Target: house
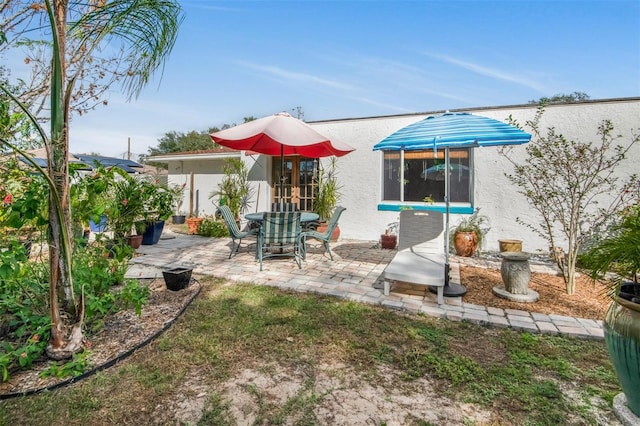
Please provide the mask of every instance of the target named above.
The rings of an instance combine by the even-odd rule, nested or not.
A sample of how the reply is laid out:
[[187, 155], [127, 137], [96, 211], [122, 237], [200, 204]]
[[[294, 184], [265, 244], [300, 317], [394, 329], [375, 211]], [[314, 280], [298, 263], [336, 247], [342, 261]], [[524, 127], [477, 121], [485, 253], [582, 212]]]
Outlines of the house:
[[[404, 208], [444, 210], [443, 183], [426, 170], [438, 163], [432, 151], [414, 152], [404, 158], [404, 177], [398, 176], [400, 153], [373, 151], [372, 147], [387, 136], [408, 125], [443, 111], [432, 111], [423, 113], [316, 121], [307, 123], [326, 137], [338, 139], [356, 148], [353, 152], [337, 160], [338, 177], [342, 187], [340, 204], [347, 208], [340, 221], [342, 239], [378, 240], [390, 223], [397, 222], [399, 211]], [[548, 251], [547, 242], [515, 219], [534, 225], [541, 219], [505, 175], [512, 172], [512, 164], [503, 156], [499, 155], [500, 146], [452, 151], [452, 162], [457, 165], [459, 173], [452, 183], [451, 208], [451, 226], [478, 207], [490, 220], [491, 229], [485, 237], [484, 250], [498, 251], [498, 239], [523, 239], [523, 250], [530, 252]], [[239, 158], [247, 164], [255, 192], [251, 211], [268, 211], [274, 198], [274, 186], [278, 184], [279, 158], [248, 152], [235, 151], [220, 147], [205, 151], [169, 154], [151, 157], [152, 161], [168, 163], [169, 184], [187, 184], [185, 206], [192, 200], [192, 212], [199, 214], [213, 214], [217, 200], [208, 198], [222, 180], [222, 168], [226, 158]], [[603, 120], [611, 120], [622, 143], [628, 143], [640, 130], [640, 98], [622, 98], [547, 106], [541, 124], [543, 130], [553, 126], [569, 140], [600, 141], [596, 131]], [[318, 160], [289, 156], [285, 161], [287, 193], [305, 210], [310, 206], [312, 195], [312, 176], [319, 166]], [[535, 117], [537, 105], [521, 105], [464, 109], [451, 112], [468, 112], [504, 121], [511, 117], [522, 124]], [[636, 145], [618, 172], [623, 179], [637, 172], [640, 159], [640, 145]], [[526, 145], [510, 147], [509, 157], [519, 162], [524, 162]], [[423, 202], [426, 195], [436, 202], [430, 204]], [[434, 182], [428, 182], [429, 177], [434, 177]]]

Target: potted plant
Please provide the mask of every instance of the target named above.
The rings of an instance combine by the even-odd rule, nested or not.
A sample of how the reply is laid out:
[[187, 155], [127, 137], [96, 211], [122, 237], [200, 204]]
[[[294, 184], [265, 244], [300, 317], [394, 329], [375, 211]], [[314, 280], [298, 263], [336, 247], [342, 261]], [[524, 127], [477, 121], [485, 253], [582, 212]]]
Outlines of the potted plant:
[[[321, 233], [326, 229], [326, 224], [333, 212], [341, 196], [340, 190], [341, 186], [338, 181], [336, 167], [336, 158], [332, 157], [330, 161], [329, 167], [325, 168], [321, 166], [316, 173], [313, 203], [313, 210], [319, 217], [320, 222], [318, 226], [317, 231]], [[340, 232], [339, 227], [336, 227], [330, 240], [335, 241], [339, 238]]]
[[143, 220], [136, 225], [139, 233], [142, 228], [143, 232], [143, 239], [142, 244], [147, 245], [152, 245], [158, 242], [163, 231], [165, 220], [169, 218], [173, 213], [174, 197], [174, 193], [167, 187], [156, 182], [142, 181], [142, 191], [145, 202], [145, 212], [143, 216]]
[[107, 230], [107, 209], [109, 209], [113, 202], [112, 191], [113, 185], [115, 181], [115, 170], [119, 168], [106, 168], [102, 166], [97, 166], [92, 174], [81, 174], [79, 170], [73, 170], [73, 179], [74, 183], [70, 188], [70, 200], [73, 224], [78, 236], [87, 228], [92, 232], [103, 232]]
[[384, 234], [381, 234], [380, 241], [381, 247], [385, 249], [395, 249], [397, 244], [397, 236], [394, 232], [393, 234], [389, 229], [386, 229]]
[[126, 240], [128, 244], [135, 248], [141, 247], [142, 239], [142, 235], [135, 233], [135, 223], [140, 221], [145, 212], [145, 200], [143, 188], [143, 184], [136, 178], [131, 176], [124, 172], [121, 172], [121, 179], [114, 181], [111, 193], [111, 205], [106, 211], [109, 218], [109, 223], [114, 233], [114, 240], [119, 241]]
[[249, 171], [245, 163], [241, 160], [236, 158], [227, 159], [223, 167], [224, 177], [218, 186], [218, 190], [211, 192], [208, 198], [212, 200], [217, 196], [219, 199], [219, 205], [227, 205], [230, 209], [238, 223], [241, 215], [248, 210], [252, 196], [253, 198], [253, 190], [249, 183]]
[[637, 280], [640, 269], [640, 202], [636, 204], [625, 210], [603, 239], [579, 256], [580, 267], [587, 270], [592, 278], [604, 280], [609, 289], [612, 300], [604, 321], [604, 332], [606, 345], [629, 408], [636, 416], [640, 417], [640, 285]]
[[184, 200], [183, 196], [186, 186], [186, 182], [182, 185], [175, 185], [172, 189], [174, 200], [174, 214], [172, 217], [172, 224], [184, 224], [186, 219], [185, 214], [181, 211], [181, 207]]
[[484, 235], [489, 230], [487, 217], [479, 214], [479, 208], [476, 208], [472, 215], [467, 218], [462, 219], [457, 226], [453, 228], [451, 235], [452, 241], [457, 255], [465, 257], [473, 256], [479, 246], [481, 246]]
[[382, 248], [387, 249], [395, 249], [397, 245], [397, 231], [399, 222], [390, 223], [384, 233], [380, 237], [380, 244]]

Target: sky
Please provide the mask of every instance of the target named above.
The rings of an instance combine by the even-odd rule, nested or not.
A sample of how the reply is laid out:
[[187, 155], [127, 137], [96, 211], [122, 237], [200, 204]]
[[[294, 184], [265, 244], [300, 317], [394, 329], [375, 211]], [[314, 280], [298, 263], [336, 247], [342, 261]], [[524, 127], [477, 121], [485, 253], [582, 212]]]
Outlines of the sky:
[[562, 93], [584, 92], [592, 99], [640, 97], [640, 0], [572, 1], [455, 1], [387, 1], [375, 0], [341, 1], [302, 0], [294, 1], [250, 1], [180, 0], [185, 16], [174, 48], [162, 73], [158, 73], [137, 99], [130, 102], [113, 87], [108, 104], [72, 121], [69, 151], [77, 153], [97, 152], [103, 155], [123, 157], [130, 148], [133, 158], [144, 153], [169, 131], [202, 131], [227, 124], [240, 124], [246, 116], [262, 117], [285, 110], [295, 116], [300, 110], [305, 121], [364, 117], [519, 104]]

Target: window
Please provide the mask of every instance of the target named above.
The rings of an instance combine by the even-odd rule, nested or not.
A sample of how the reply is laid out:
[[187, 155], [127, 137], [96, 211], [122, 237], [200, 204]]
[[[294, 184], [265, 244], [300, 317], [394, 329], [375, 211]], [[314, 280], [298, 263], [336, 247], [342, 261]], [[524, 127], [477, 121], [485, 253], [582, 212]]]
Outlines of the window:
[[[385, 151], [383, 156], [384, 160], [383, 173], [383, 201], [418, 202], [424, 202], [425, 197], [430, 197], [435, 203], [443, 203], [445, 196], [444, 178], [445, 166], [444, 150], [432, 151], [434, 150], [425, 150], [421, 151]], [[471, 183], [470, 174], [470, 149], [449, 149], [450, 173], [449, 177], [451, 202], [470, 202], [470, 187]]]

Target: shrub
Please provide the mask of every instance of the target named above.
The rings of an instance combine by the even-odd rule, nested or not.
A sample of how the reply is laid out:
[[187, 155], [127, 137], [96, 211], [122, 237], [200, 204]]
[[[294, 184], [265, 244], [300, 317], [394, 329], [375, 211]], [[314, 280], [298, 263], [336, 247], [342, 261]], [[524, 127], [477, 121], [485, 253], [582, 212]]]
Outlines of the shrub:
[[227, 227], [223, 220], [218, 219], [213, 216], [205, 216], [197, 231], [198, 235], [210, 237], [228, 237], [229, 233]]

